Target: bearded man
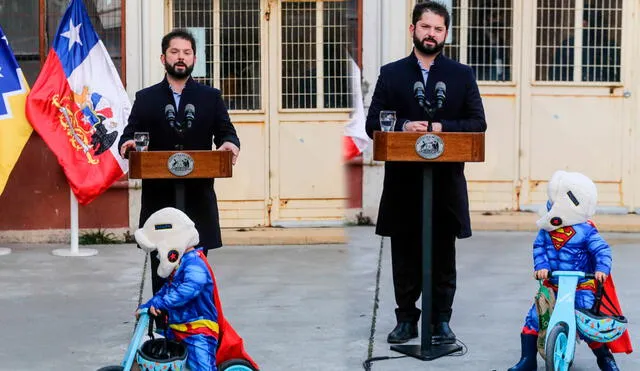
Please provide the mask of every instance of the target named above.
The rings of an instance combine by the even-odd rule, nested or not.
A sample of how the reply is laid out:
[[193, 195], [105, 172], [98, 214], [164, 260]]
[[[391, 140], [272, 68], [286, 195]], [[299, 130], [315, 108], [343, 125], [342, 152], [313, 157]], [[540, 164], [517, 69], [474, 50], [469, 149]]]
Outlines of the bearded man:
[[[381, 110], [395, 110], [397, 119], [392, 131], [427, 132], [430, 119], [433, 132], [484, 132], [486, 128], [484, 109], [475, 78], [471, 68], [450, 59], [442, 54], [449, 29], [450, 17], [447, 7], [437, 2], [429, 1], [415, 5], [409, 30], [414, 46], [412, 53], [407, 57], [383, 66], [379, 75], [366, 122], [367, 134], [372, 137], [375, 130], [380, 130], [379, 115]], [[387, 340], [391, 344], [403, 343], [418, 336], [417, 323], [422, 312], [415, 305], [422, 292], [422, 210], [423, 164], [411, 162], [387, 162], [376, 230], [378, 235], [391, 237], [393, 285], [397, 307], [395, 311], [397, 323]], [[431, 318], [422, 318], [432, 324], [433, 343], [452, 344], [457, 339], [449, 325], [456, 285], [455, 239], [471, 237], [467, 189], [463, 163], [440, 163], [433, 163], [433, 238], [432, 277]], [[425, 99], [441, 107], [430, 118], [414, 96], [415, 84], [424, 86]], [[439, 103], [435, 98], [438, 85], [440, 89]], [[446, 102], [443, 98], [442, 86], [446, 87]]]

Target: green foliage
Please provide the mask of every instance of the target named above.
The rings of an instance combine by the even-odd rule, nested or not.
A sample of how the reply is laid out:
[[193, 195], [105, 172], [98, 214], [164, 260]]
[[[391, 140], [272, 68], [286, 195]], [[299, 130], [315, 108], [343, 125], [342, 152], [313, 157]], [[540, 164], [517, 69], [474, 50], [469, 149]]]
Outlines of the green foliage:
[[116, 244], [123, 243], [112, 233], [99, 228], [95, 231], [86, 232], [82, 233], [79, 237], [79, 244], [83, 245], [102, 244]]

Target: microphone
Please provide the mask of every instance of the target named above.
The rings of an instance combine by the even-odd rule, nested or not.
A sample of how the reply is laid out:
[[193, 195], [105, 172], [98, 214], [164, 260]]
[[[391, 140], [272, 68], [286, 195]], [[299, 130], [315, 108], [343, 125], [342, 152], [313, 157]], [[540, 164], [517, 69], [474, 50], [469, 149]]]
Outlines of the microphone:
[[187, 104], [185, 107], [185, 116], [187, 129], [191, 129], [192, 123], [195, 117], [195, 108], [193, 104]]
[[413, 87], [414, 92], [414, 96], [418, 103], [421, 107], [425, 107], [426, 98], [425, 95], [424, 86], [423, 82], [419, 81], [416, 81]]
[[167, 104], [165, 107], [165, 118], [171, 127], [177, 131], [181, 131], [176, 127], [175, 116], [175, 110], [172, 104]]
[[435, 85], [435, 94], [436, 108], [440, 110], [443, 106], [446, 99], [446, 85], [443, 81], [438, 81]]

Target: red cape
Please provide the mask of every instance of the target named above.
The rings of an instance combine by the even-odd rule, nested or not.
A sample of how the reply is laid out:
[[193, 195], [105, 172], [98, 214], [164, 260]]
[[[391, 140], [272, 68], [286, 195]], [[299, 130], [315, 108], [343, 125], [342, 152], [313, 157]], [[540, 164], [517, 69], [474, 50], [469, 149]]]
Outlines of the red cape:
[[208, 263], [206, 256], [199, 250], [200, 255], [206, 263], [213, 280], [213, 291], [214, 301], [218, 314], [219, 333], [218, 338], [218, 347], [216, 355], [216, 364], [219, 365], [226, 361], [233, 359], [240, 359], [248, 361], [256, 370], [260, 370], [258, 366], [248, 354], [244, 347], [243, 340], [237, 333], [231, 325], [226, 319], [223, 314], [222, 307], [218, 292], [218, 286], [213, 271]]
[[[613, 353], [630, 353], [633, 351], [629, 333], [627, 329], [620, 338], [606, 344]], [[618, 298], [612, 275], [609, 275], [604, 284], [604, 290], [611, 300], [611, 304], [617, 312], [621, 315], [623, 314]], [[601, 312], [608, 315], [616, 315], [603, 306], [601, 306]], [[608, 305], [606, 298], [603, 298], [604, 303]]]

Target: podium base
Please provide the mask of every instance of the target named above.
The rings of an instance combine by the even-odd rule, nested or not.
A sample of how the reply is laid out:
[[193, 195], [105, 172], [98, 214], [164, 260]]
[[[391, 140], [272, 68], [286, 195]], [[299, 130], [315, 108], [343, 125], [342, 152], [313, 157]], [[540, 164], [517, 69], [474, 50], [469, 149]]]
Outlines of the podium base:
[[84, 257], [93, 256], [98, 254], [98, 251], [94, 249], [79, 248], [77, 251], [73, 251], [70, 249], [56, 249], [52, 251], [52, 254], [56, 256], [67, 257]]
[[7, 248], [0, 248], [0, 256], [5, 255], [7, 255], [11, 253], [11, 249]]
[[418, 344], [414, 345], [397, 345], [391, 346], [391, 350], [425, 361], [433, 360], [462, 350], [462, 346], [455, 344], [441, 344], [433, 345], [428, 349], [422, 349], [421, 345]]

